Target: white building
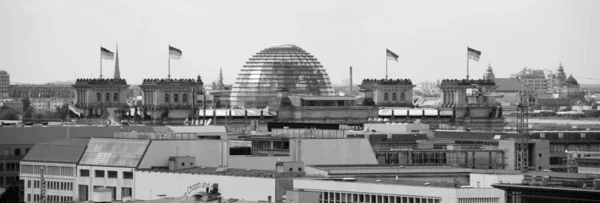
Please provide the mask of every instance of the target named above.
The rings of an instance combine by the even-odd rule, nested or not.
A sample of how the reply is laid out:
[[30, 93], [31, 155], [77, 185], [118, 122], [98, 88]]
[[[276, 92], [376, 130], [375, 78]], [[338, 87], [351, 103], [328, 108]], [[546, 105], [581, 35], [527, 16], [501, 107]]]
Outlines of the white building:
[[76, 182], [77, 188], [77, 201], [86, 201], [91, 200], [92, 190], [95, 189], [105, 187], [112, 190], [112, 199], [117, 200], [130, 199], [134, 196], [133, 191], [134, 185], [134, 172], [141, 160], [151, 140], [112, 139], [96, 138], [92, 138], [89, 143], [77, 167], [78, 174]]
[[302, 178], [294, 179], [293, 185], [294, 191], [287, 191], [287, 202], [293, 203], [308, 202], [318, 202], [323, 203], [334, 202], [339, 203], [360, 202], [383, 203], [407, 203], [411, 202], [432, 203], [471, 203], [475, 202], [492, 203], [498, 203], [505, 202], [505, 195], [503, 190], [498, 189], [491, 187], [492, 184], [499, 183], [520, 183], [523, 179], [523, 175], [514, 173], [499, 174], [495, 173], [479, 173], [475, 172], [470, 174], [470, 185], [463, 185], [450, 182], [418, 181], [387, 177], [375, 178], [324, 178], [320, 179], [310, 178]]
[[66, 202], [76, 200], [77, 190], [77, 176], [76, 165], [83, 154], [89, 141], [87, 138], [72, 138], [68, 139], [63, 139], [45, 143], [37, 144], [30, 150], [20, 164], [20, 179], [25, 183], [24, 196], [24, 202], [41, 202], [40, 189], [42, 184], [41, 180], [42, 172], [44, 177], [46, 198], [48, 202]]
[[31, 107], [32, 105], [36, 110], [43, 111], [56, 111], [57, 107], [61, 107], [65, 104], [71, 103], [75, 100], [72, 98], [32, 98], [30, 99], [31, 103]]

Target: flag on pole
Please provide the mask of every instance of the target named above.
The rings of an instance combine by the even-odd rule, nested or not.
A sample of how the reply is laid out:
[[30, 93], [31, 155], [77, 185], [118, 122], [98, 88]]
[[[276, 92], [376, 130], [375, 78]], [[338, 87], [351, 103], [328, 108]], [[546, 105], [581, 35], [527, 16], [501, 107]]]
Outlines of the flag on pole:
[[182, 51], [181, 50], [171, 46], [169, 46], [169, 54], [171, 59], [180, 59], [182, 54]]
[[101, 58], [103, 59], [114, 60], [114, 53], [109, 50], [105, 48], [101, 47]]
[[392, 60], [398, 62], [398, 60], [397, 60], [399, 56], [388, 49], [386, 47], [386, 52], [387, 58], [388, 60]]
[[481, 51], [476, 50], [468, 47], [468, 59], [471, 59], [475, 61], [479, 61], [480, 55], [481, 55]]

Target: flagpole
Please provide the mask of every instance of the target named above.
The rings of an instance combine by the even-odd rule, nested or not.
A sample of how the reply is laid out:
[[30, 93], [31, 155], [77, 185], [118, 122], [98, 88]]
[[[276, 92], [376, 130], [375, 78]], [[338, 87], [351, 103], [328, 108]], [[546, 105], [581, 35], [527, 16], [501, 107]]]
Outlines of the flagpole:
[[168, 58], [168, 76], [169, 80], [171, 75], [170, 74], [170, 47], [171, 47], [169, 42], [169, 47], [168, 51], [169, 49]]
[[467, 48], [467, 74], [466, 78], [468, 81], [469, 77], [469, 48], [467, 45], [468, 50]]
[[102, 47], [101, 47], [100, 62], [100, 78], [102, 78]]
[[387, 81], [388, 77], [388, 58], [387, 53], [388, 55], [387, 51], [387, 47], [386, 50], [386, 61], [385, 59], [386, 63], [386, 73], [385, 78]]

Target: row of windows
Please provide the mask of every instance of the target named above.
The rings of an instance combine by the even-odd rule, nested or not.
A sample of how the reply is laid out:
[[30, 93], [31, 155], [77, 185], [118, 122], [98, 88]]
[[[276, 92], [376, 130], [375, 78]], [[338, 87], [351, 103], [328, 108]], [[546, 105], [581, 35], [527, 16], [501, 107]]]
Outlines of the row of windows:
[[[397, 97], [396, 92], [392, 92], [391, 97], [391, 101], [396, 101], [397, 99]], [[405, 99], [405, 95], [404, 92], [400, 92], [399, 100], [402, 101], [406, 100]], [[389, 100], [389, 96], [388, 92], [385, 92], [384, 95], [384, 101], [388, 101]]]
[[[69, 191], [73, 191], [73, 183], [69, 182], [49, 181], [45, 181], [46, 186], [44, 187], [48, 190], [52, 190]], [[27, 182], [27, 188], [32, 188], [32, 187], [37, 189], [41, 187], [41, 181], [39, 180], [34, 180], [32, 186], [32, 182], [33, 181], [29, 180]]]
[[499, 198], [485, 197], [473, 197], [471, 198], [458, 198], [458, 203], [497, 203], [499, 202]]
[[5, 185], [14, 185], [18, 184], [19, 180], [19, 177], [17, 176], [8, 176], [4, 177], [0, 176], [0, 186]]
[[[173, 102], [178, 103], [179, 101], [179, 94], [175, 93], [174, 95], [173, 93]], [[182, 102], [187, 103], [188, 101], [188, 94], [184, 93], [182, 96]], [[170, 96], [167, 92], [164, 96], [165, 98], [165, 102], [167, 103], [171, 102], [170, 97]]]
[[42, 166], [45, 175], [64, 176], [75, 176], [75, 171], [74, 167], [62, 166], [54, 166], [36, 165], [32, 165], [25, 164], [21, 165], [21, 173], [26, 174], [41, 174], [42, 170]]
[[21, 148], [12, 148], [10, 149], [5, 149], [4, 151], [4, 155], [7, 156], [19, 156], [27, 154], [29, 152], [30, 148], [25, 148], [25, 154], [23, 154]]
[[436, 197], [417, 197], [401, 196], [397, 196], [378, 194], [349, 193], [329, 192], [323, 192], [319, 195], [319, 199], [321, 203], [340, 203], [363, 202], [370, 202], [389, 203], [396, 202], [419, 203], [439, 203], [442, 201]]
[[[119, 94], [120, 93], [117, 92], [113, 93], [113, 100], [114, 102], [118, 102], [119, 100]], [[105, 100], [103, 101], [107, 102], [110, 102], [111, 94], [107, 92], [105, 94]], [[100, 102], [102, 101], [102, 94], [99, 92], [96, 93], [97, 101]]]
[[[73, 200], [74, 199], [70, 196], [63, 196], [51, 195], [47, 195], [46, 198], [47, 200], [44, 202], [72, 202]], [[34, 194], [33, 197], [33, 202], [41, 202], [40, 195], [41, 194]], [[32, 202], [31, 195], [32, 194], [27, 194], [27, 202]]]
[[[98, 170], [94, 170], [94, 177], [99, 178], [112, 178], [117, 179], [118, 177], [118, 172], [116, 171], [110, 171]], [[122, 172], [122, 179], [133, 179], [133, 172], [129, 172], [126, 171]], [[86, 169], [80, 169], [80, 177], [89, 177], [90, 175], [90, 171]]]
[[19, 171], [19, 164], [17, 163], [0, 163], [0, 172], [6, 171], [8, 172], [15, 171]]

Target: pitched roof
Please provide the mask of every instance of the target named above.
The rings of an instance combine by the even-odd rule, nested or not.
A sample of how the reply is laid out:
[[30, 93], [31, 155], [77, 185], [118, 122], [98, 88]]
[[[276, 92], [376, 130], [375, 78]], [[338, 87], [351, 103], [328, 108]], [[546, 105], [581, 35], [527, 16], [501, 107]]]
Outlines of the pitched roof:
[[516, 78], [495, 78], [494, 80], [497, 87], [495, 90], [497, 92], [516, 92], [520, 90], [530, 90], [530, 88], [524, 83], [520, 80]]
[[36, 144], [27, 154], [22, 161], [35, 161], [46, 162], [69, 163], [77, 163], [83, 154], [89, 141], [89, 138], [67, 138], [44, 143]]
[[150, 141], [151, 140], [114, 139], [92, 138], [88, 145], [88, 146], [79, 164], [83, 165], [106, 166], [129, 167], [137, 167]]

